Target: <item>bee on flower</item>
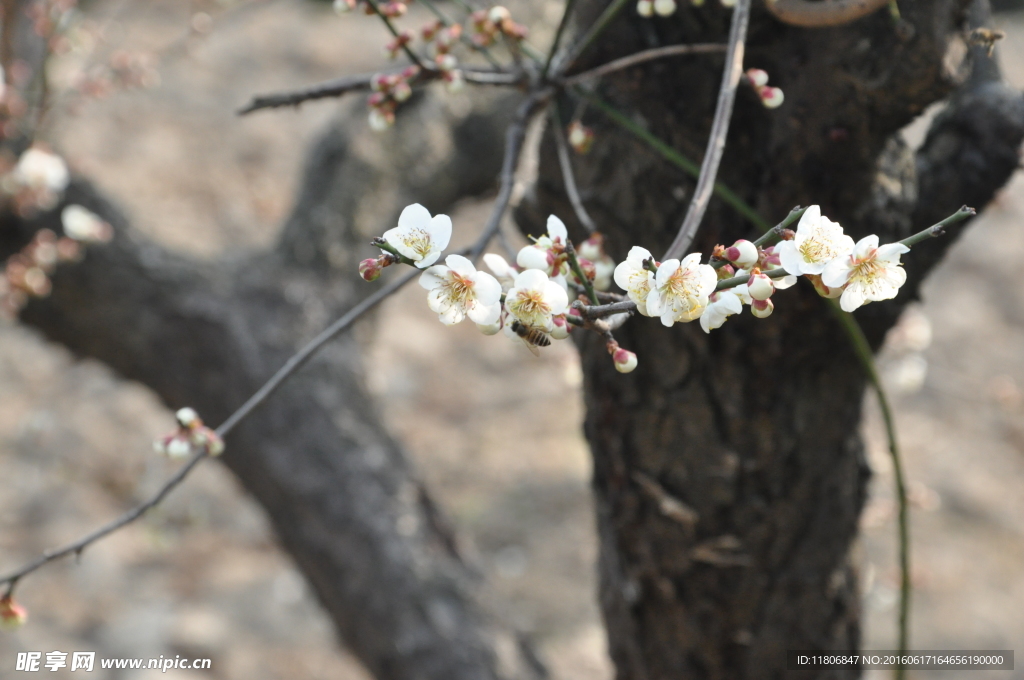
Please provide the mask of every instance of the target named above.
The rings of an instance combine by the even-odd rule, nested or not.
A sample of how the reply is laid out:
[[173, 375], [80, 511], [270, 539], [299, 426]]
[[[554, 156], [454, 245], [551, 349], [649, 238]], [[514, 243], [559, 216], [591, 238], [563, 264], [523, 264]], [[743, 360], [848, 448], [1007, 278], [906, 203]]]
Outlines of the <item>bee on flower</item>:
[[553, 329], [552, 317], [566, 313], [568, 305], [568, 296], [564, 288], [547, 276], [543, 271], [536, 269], [527, 269], [517, 275], [513, 286], [508, 292], [505, 299], [505, 307], [511, 317], [504, 327], [511, 338], [515, 336], [511, 331], [512, 321], [516, 321], [528, 328], [541, 330], [546, 333], [551, 333]]

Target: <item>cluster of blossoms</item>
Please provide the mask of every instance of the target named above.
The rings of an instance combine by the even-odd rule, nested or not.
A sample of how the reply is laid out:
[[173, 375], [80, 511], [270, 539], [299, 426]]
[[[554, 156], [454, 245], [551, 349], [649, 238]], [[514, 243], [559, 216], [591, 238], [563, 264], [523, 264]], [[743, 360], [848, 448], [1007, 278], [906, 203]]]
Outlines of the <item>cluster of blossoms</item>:
[[528, 31], [526, 27], [514, 21], [508, 9], [502, 6], [496, 6], [488, 10], [478, 10], [469, 15], [469, 22], [473, 30], [471, 38], [472, 42], [479, 47], [486, 47], [492, 45], [501, 35], [515, 41], [520, 41], [526, 39]]
[[[795, 231], [782, 230], [780, 243], [768, 246], [741, 239], [728, 247], [716, 245], [710, 263], [703, 263], [699, 253], [657, 262], [648, 250], [635, 245], [618, 265], [603, 251], [603, 238], [595, 233], [576, 250], [569, 241], [565, 225], [555, 216], [549, 216], [546, 233], [518, 251], [515, 266], [493, 253], [482, 257], [492, 273], [477, 270], [472, 261], [458, 254], [448, 255], [443, 264], [435, 264], [451, 239], [452, 223], [446, 215], [433, 216], [419, 204], [406, 207], [395, 227], [373, 242], [383, 250], [381, 256], [360, 262], [360, 275], [369, 282], [378, 278], [383, 268], [399, 262], [425, 270], [418, 281], [428, 291], [427, 304], [447, 326], [469, 319], [487, 336], [503, 331], [509, 338], [523, 340], [532, 351], [568, 336], [574, 325], [588, 327], [608, 335], [607, 346], [618, 370], [629, 373], [636, 365], [636, 355], [619, 347], [610, 334], [610, 324], [596, 328], [587, 305], [614, 280], [643, 316], [656, 317], [666, 326], [698, 320], [707, 334], [748, 305], [753, 316], [766, 319], [774, 311], [773, 294], [796, 284], [799, 276], [807, 277], [822, 297], [839, 298], [842, 310], [850, 312], [869, 302], [893, 298], [907, 278], [899, 256], [910, 249], [901, 243], [880, 246], [874, 234], [855, 243], [838, 224], [821, 215], [818, 205], [804, 209]], [[570, 297], [581, 298], [570, 307]], [[608, 311], [623, 312], [620, 305]]]
[[186, 458], [203, 449], [211, 456], [220, 455], [224, 450], [224, 443], [220, 436], [212, 429], [204, 425], [195, 410], [188, 408], [182, 408], [175, 413], [178, 428], [174, 432], [154, 442], [154, 449], [158, 452], [166, 455], [171, 458], [178, 459]]
[[15, 602], [9, 594], [0, 599], [0, 629], [7, 630], [12, 630], [17, 628], [24, 624], [27, 619], [27, 612], [22, 606]]
[[[549, 217], [545, 234], [519, 251], [514, 266], [498, 254], [488, 253], [482, 258], [492, 273], [477, 269], [473, 262], [459, 254], [448, 255], [442, 264], [435, 264], [450, 241], [452, 226], [450, 218], [444, 215], [433, 216], [421, 205], [415, 204], [404, 209], [396, 226], [374, 242], [383, 251], [381, 256], [362, 261], [359, 268], [361, 276], [368, 281], [376, 280], [384, 267], [401, 262], [424, 270], [418, 283], [428, 291], [427, 304], [445, 325], [452, 325], [469, 318], [485, 336], [502, 332], [511, 339], [521, 341], [535, 353], [555, 340], [567, 338], [572, 328], [583, 323], [570, 307], [570, 288], [579, 289], [587, 287], [603, 290], [610, 286], [614, 263], [603, 251], [603, 239], [597, 234], [583, 242], [577, 254], [570, 243], [565, 225], [555, 216]], [[610, 341], [609, 350], [619, 370], [632, 370], [636, 364], [636, 356]]]
[[375, 75], [371, 83], [371, 88], [373, 92], [367, 100], [370, 107], [369, 122], [371, 129], [378, 131], [384, 130], [393, 125], [395, 118], [395, 111], [399, 103], [406, 101], [412, 94], [410, 81], [418, 76], [420, 69], [413, 64], [397, 74], [381, 74]]
[[34, 234], [32, 240], [17, 253], [8, 258], [0, 272], [0, 315], [13, 318], [32, 297], [45, 297], [51, 292], [52, 286], [50, 278], [60, 263], [80, 260], [83, 254], [83, 244], [108, 241], [113, 235], [112, 227], [93, 213], [79, 205], [69, 205], [64, 208], [61, 214], [64, 236], [60, 238], [50, 229], [41, 229]]
[[751, 68], [745, 72], [745, 78], [748, 83], [755, 91], [765, 107], [771, 109], [779, 107], [784, 102], [784, 95], [782, 90], [777, 87], [768, 86], [769, 76], [767, 72], [761, 69]]

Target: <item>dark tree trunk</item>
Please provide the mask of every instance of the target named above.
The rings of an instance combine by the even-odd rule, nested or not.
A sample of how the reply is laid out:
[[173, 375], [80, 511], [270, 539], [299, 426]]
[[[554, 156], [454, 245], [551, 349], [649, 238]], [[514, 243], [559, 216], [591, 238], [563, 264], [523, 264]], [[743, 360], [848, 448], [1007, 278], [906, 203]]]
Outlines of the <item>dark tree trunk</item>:
[[[60, 266], [51, 297], [29, 303], [21, 319], [79, 355], [99, 358], [126, 377], [148, 384], [170, 407], [194, 406], [210, 424], [220, 423], [311, 337], [374, 289], [355, 274], [360, 253], [368, 253], [369, 236], [392, 226], [402, 206], [419, 200], [434, 212], [446, 210], [457, 198], [490, 190], [500, 165], [502, 135], [510, 107], [491, 101], [457, 115], [433, 97], [410, 107], [383, 149], [357, 141], [369, 134], [362, 111], [331, 129], [313, 148], [298, 203], [273, 252], [238, 254], [207, 264], [173, 254], [133, 232], [119, 212], [80, 180], [70, 186], [64, 201], [84, 205], [110, 219], [117, 233], [110, 244], [90, 247], [82, 263]], [[280, 540], [309, 581], [348, 647], [380, 680], [493, 680], [537, 677], [542, 671], [523, 640], [482, 611], [474, 599], [476, 575], [459, 557], [453, 537], [401, 449], [385, 431], [363, 383], [362, 354], [351, 333], [328, 346], [228, 438], [224, 461], [268, 514]], [[0, 256], [8, 254], [42, 225], [57, 229], [58, 209], [26, 224], [8, 215], [0, 225]], [[416, 169], [396, 178], [395, 167]]]
[[[600, 540], [600, 597], [619, 680], [753, 679], [786, 677], [786, 649], [856, 650], [860, 639], [857, 579], [849, 554], [870, 473], [857, 432], [866, 377], [824, 301], [804, 284], [777, 294], [775, 314], [765, 321], [743, 314], [706, 336], [695, 322], [664, 329], [656, 319], [634, 318], [616, 334], [622, 346], [637, 352], [640, 366], [626, 377], [616, 372], [599, 337], [582, 336], [587, 413], [585, 431], [593, 450]], [[766, 111], [747, 87], [739, 95], [720, 178], [774, 223], [796, 205], [817, 204], [855, 238], [877, 232], [884, 243], [908, 236], [966, 204], [982, 208], [1015, 168], [1024, 127], [1022, 96], [991, 80], [988, 63], [937, 120], [916, 159], [893, 134], [957, 85], [959, 68], [948, 48], [965, 26], [966, 4], [945, 0], [900, 3], [904, 19], [897, 27], [886, 11], [841, 28], [812, 30], [781, 25], [755, 6], [744, 67], [765, 68], [787, 98], [777, 111]], [[618, 261], [634, 243], [661, 255], [681, 222], [695, 182], [594, 113], [598, 141], [588, 157], [576, 164], [584, 198]], [[601, 93], [660, 138], [698, 162], [702, 156], [723, 60], [701, 55], [635, 68], [604, 84]], [[730, 13], [712, 2], [667, 21], [621, 20], [604, 50], [591, 55], [588, 66], [660, 43], [725, 41]], [[904, 258], [911, 279], [896, 301], [872, 305], [855, 314], [875, 347], [955, 235], [920, 246]], [[518, 216], [528, 232], [551, 211], [571, 220], [552, 143], [542, 151], [540, 179]], [[693, 251], [758, 233], [733, 210], [713, 198]], [[803, 677], [856, 677], [857, 671], [821, 672]], [[674, 501], [689, 507], [693, 514], [667, 511]]]

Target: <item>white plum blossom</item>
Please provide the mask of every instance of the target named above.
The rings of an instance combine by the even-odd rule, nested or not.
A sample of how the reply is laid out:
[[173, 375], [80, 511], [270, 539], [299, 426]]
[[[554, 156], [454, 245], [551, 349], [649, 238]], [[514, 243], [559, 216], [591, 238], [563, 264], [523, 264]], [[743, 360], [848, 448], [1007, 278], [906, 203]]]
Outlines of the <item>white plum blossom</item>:
[[62, 192], [70, 182], [70, 174], [66, 164], [61, 157], [38, 147], [31, 147], [22, 154], [13, 172], [13, 177], [20, 185], [39, 190], [44, 190], [56, 193]]
[[871, 301], [879, 301], [894, 298], [906, 280], [906, 273], [900, 262], [900, 256], [909, 251], [908, 247], [900, 243], [894, 243], [881, 246], [877, 235], [870, 235], [858, 241], [852, 251], [830, 262], [821, 274], [822, 282], [831, 289], [845, 286], [840, 298], [840, 307], [848, 313]]
[[651, 253], [643, 247], [635, 246], [628, 252], [627, 259], [615, 266], [614, 275], [615, 283], [621, 288], [626, 291], [628, 296], [637, 306], [637, 310], [641, 315], [652, 316], [648, 311], [647, 302], [651, 287], [650, 282], [652, 273], [643, 267], [643, 261], [653, 259]]
[[700, 317], [708, 304], [709, 296], [714, 290], [718, 279], [715, 269], [709, 265], [699, 263], [702, 255], [693, 252], [682, 260], [672, 259], [663, 262], [658, 269], [657, 276], [650, 272], [650, 277], [653, 281], [647, 300], [647, 311], [650, 316], [659, 316], [665, 326], [671, 326], [676, 322], [688, 322]]
[[85, 242], [101, 242], [109, 240], [112, 235], [112, 229], [110, 225], [93, 212], [79, 205], [73, 204], [67, 206], [62, 210], [61, 219], [64, 234], [70, 238]]
[[416, 267], [423, 269], [433, 264], [439, 257], [442, 251], [448, 246], [452, 230], [452, 220], [446, 215], [431, 216], [428, 210], [420, 204], [413, 204], [405, 208], [399, 217], [398, 226], [387, 231], [383, 235], [384, 240], [402, 255], [412, 260]]
[[733, 289], [725, 290], [712, 293], [709, 297], [709, 304], [700, 318], [700, 324], [705, 333], [710, 333], [710, 330], [720, 328], [729, 316], [742, 312], [744, 297], [749, 305], [750, 299], [746, 292], [746, 283]]
[[536, 239], [535, 243], [522, 248], [517, 255], [517, 264], [524, 269], [535, 269], [543, 271], [550, 275], [557, 274], [554, 269], [558, 256], [562, 252], [568, 241], [567, 229], [563, 222], [555, 215], [550, 215], [547, 222], [547, 234]]
[[476, 269], [472, 262], [463, 256], [452, 254], [445, 259], [446, 265], [435, 265], [424, 271], [419, 280], [420, 285], [428, 291], [428, 304], [431, 310], [439, 314], [440, 321], [446, 325], [453, 325], [468, 317], [476, 324], [488, 327], [498, 322], [501, 311], [501, 286], [492, 275]]
[[500, 255], [492, 253], [483, 254], [483, 261], [491, 271], [501, 285], [503, 292], [507, 292], [512, 286], [516, 276], [519, 272], [515, 267], [511, 265]]
[[[517, 275], [512, 289], [506, 294], [505, 307], [510, 315], [527, 327], [549, 332], [553, 329], [552, 316], [566, 313], [568, 305], [568, 296], [564, 288], [550, 278], [542, 271], [535, 269], [528, 269]], [[511, 318], [506, 325], [506, 329], [511, 328]]]
[[850, 252], [854, 244], [852, 238], [844, 234], [841, 226], [821, 215], [819, 206], [811, 205], [802, 216], [793, 239], [781, 242], [774, 247], [774, 251], [778, 256], [781, 264], [791, 275], [821, 274], [827, 264], [831, 261]]

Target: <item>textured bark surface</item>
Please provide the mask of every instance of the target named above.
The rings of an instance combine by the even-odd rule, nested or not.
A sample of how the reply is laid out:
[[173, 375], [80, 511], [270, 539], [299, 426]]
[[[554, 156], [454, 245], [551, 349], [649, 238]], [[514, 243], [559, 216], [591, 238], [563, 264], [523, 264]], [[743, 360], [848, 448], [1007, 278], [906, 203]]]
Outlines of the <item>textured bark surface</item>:
[[[392, 225], [401, 207], [417, 200], [435, 212], [447, 209], [458, 198], [492, 189], [498, 168], [507, 107], [491, 100], [458, 116], [431, 97], [410, 108], [381, 152], [379, 139], [365, 129], [365, 115], [350, 116], [322, 136], [310, 156], [300, 197], [274, 252], [238, 254], [217, 262], [196, 262], [169, 252], [132, 231], [122, 216], [83, 182], [74, 183], [64, 200], [97, 210], [114, 224], [118, 234], [109, 245], [90, 247], [84, 262], [59, 268], [50, 298], [30, 303], [21, 318], [79, 355], [101, 359], [125, 376], [148, 384], [170, 407], [194, 406], [209, 423], [219, 423], [263, 383], [301, 344], [374, 289], [354, 274], [369, 237]], [[309, 580], [345, 642], [377, 678], [399, 680], [479, 680], [534, 677], [539, 669], [516, 635], [489, 620], [473, 602], [474, 573], [458, 556], [453, 539], [399, 445], [387, 435], [365, 387], [359, 345], [349, 333], [331, 344], [227, 439], [226, 463], [266, 511], [282, 543]], [[0, 228], [0, 249], [8, 253], [42, 224], [57, 229], [57, 210], [27, 224], [7, 218]], [[394, 168], [408, 168], [397, 180]]]
[[[786, 671], [786, 649], [855, 650], [859, 641], [857, 579], [849, 558], [869, 475], [857, 431], [865, 379], [844, 335], [814, 290], [804, 284], [779, 294], [774, 317], [762, 321], [745, 314], [706, 336], [695, 323], [665, 329], [654, 319], [634, 319], [617, 333], [618, 341], [641, 358], [635, 373], [618, 375], [596, 335], [582, 336], [587, 413], [585, 431], [593, 450], [601, 552], [601, 602], [619, 680], [663, 680], [798, 677]], [[964, 70], [956, 64], [958, 33], [965, 25], [966, 5], [940, 0], [900, 4], [904, 19], [897, 27], [885, 11], [842, 28], [810, 30], [780, 25], [755, 7], [745, 66], [765, 68], [787, 97], [782, 109], [766, 111], [747, 87], [740, 92], [720, 179], [775, 223], [795, 205], [819, 204], [856, 239], [874, 232], [886, 243], [922, 229], [967, 203], [981, 209], [1016, 167], [1024, 128], [1022, 95], [979, 76], [938, 119], [916, 157], [893, 135], [934, 101], [952, 92]], [[598, 142], [587, 158], [576, 163], [581, 192], [618, 261], [634, 243], [661, 255], [681, 222], [695, 182], [594, 113]], [[600, 93], [659, 137], [697, 162], [702, 155], [721, 72], [722, 57], [694, 57], [637, 67], [605, 82]], [[595, 51], [582, 69], [640, 49], [670, 43], [724, 40], [730, 13], [710, 3], [667, 21], [621, 20], [603, 52]], [[856, 314], [875, 347], [954, 236], [925, 243], [904, 258], [911, 279], [896, 301], [871, 305]], [[571, 218], [552, 143], [541, 152], [540, 179], [517, 217], [534, 234], [549, 211]], [[725, 204], [713, 199], [693, 251], [757, 233]], [[806, 672], [803, 677], [856, 677], [852, 671]], [[664, 509], [674, 501], [688, 506], [694, 519]], [[592, 14], [603, 3], [586, 4]]]

